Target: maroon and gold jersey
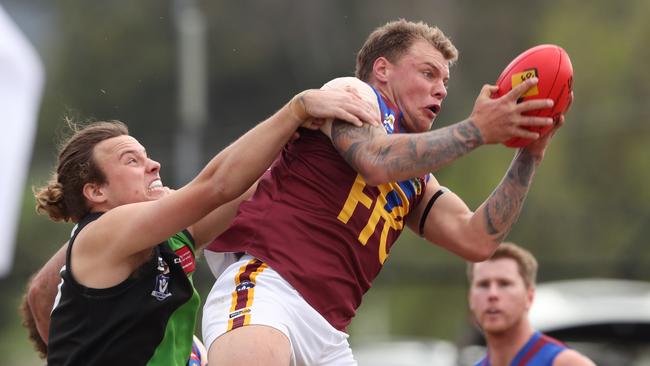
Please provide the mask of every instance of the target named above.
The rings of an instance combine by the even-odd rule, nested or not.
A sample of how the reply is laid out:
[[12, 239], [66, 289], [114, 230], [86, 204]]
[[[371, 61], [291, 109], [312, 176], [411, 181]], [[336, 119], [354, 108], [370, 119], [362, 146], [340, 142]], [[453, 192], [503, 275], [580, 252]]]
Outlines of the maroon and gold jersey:
[[[295, 288], [307, 302], [328, 320], [335, 328], [344, 331], [361, 302], [363, 294], [368, 290], [387, 258], [391, 247], [405, 226], [405, 217], [420, 200], [428, 177], [383, 184], [375, 187], [367, 185], [363, 178], [345, 162], [326, 135], [319, 131], [300, 130], [301, 137], [287, 145], [278, 159], [261, 179], [253, 197], [240, 205], [238, 214], [230, 228], [209, 245], [208, 250], [219, 252], [246, 252], [268, 264]], [[400, 113], [393, 109], [377, 94], [385, 128], [388, 133], [399, 133]]]

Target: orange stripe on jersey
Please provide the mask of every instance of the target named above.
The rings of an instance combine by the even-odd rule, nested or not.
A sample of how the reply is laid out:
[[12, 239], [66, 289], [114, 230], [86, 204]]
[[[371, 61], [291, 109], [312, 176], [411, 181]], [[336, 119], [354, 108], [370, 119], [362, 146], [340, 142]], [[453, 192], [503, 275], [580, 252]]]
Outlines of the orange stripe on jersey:
[[236, 287], [232, 294], [228, 326], [228, 331], [250, 324], [250, 311], [249, 307], [253, 305], [255, 281], [256, 277], [268, 266], [257, 259], [252, 259], [247, 264], [242, 266], [235, 277], [235, 283]]

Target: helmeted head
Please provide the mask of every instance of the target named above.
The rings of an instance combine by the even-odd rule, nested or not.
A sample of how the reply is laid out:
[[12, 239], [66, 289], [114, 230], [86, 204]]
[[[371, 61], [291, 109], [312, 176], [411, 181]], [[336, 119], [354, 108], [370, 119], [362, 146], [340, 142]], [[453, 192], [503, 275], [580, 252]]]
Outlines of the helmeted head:
[[468, 298], [470, 310], [475, 321], [485, 333], [502, 333], [518, 326], [528, 326], [528, 312], [533, 301], [538, 264], [535, 258], [530, 252], [512, 243], [503, 243], [497, 249], [491, 258], [486, 261], [478, 263], [469, 263], [467, 272], [470, 286]]
[[403, 126], [409, 132], [423, 132], [430, 129], [433, 122], [440, 111], [442, 102], [447, 94], [447, 83], [449, 79], [449, 69], [458, 56], [458, 50], [439, 28], [430, 26], [422, 22], [415, 23], [402, 19], [384, 24], [371, 33], [357, 55], [356, 77], [372, 85], [403, 113]]

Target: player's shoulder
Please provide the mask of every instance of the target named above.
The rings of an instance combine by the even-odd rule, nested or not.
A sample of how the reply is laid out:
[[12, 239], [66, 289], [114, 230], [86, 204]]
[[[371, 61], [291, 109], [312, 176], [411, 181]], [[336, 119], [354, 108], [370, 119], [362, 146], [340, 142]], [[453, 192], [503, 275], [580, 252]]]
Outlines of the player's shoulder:
[[[331, 80], [324, 84], [321, 89], [348, 90], [354, 90], [358, 96], [375, 108], [378, 113], [380, 112], [380, 108], [377, 96], [371, 86], [365, 82], [355, 77], [340, 77]], [[320, 130], [327, 136], [331, 138], [332, 119], [328, 119], [321, 127]], [[376, 128], [380, 128], [385, 134], [385, 130], [379, 126]]]
[[329, 81], [324, 84], [324, 88], [333, 88], [354, 87], [365, 87], [370, 88], [368, 84], [359, 79], [355, 77], [339, 77], [333, 79]]
[[553, 366], [595, 366], [595, 364], [589, 359], [580, 353], [572, 349], [565, 349], [558, 354], [553, 363]]
[[323, 85], [322, 89], [347, 89], [345, 88], [356, 90], [360, 96], [367, 100], [376, 102], [376, 95], [373, 90], [371, 86], [365, 82], [355, 77], [339, 77], [329, 81]]

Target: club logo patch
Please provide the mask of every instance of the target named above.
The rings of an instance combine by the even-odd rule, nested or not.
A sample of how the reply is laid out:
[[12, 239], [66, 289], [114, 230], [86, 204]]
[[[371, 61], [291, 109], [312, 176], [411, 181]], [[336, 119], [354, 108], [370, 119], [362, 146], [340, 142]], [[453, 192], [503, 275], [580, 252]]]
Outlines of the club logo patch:
[[383, 122], [385, 129], [389, 134], [394, 132], [394, 127], [395, 119], [394, 115], [389, 113], [385, 113], [385, 116]]
[[[522, 72], [513, 74], [511, 79], [512, 87], [513, 88], [522, 83], [526, 80], [534, 77], [538, 77], [538, 73], [536, 67], [531, 69], [523, 70]], [[525, 93], [521, 96], [524, 97], [538, 95], [539, 93], [538, 85], [531, 88]]]
[[245, 281], [236, 286], [236, 292], [244, 291], [249, 289], [255, 287], [255, 283], [254, 283], [250, 281]]
[[172, 295], [169, 291], [169, 281], [170, 277], [163, 274], [158, 274], [156, 277], [156, 281], [154, 289], [151, 294], [154, 297], [159, 301], [162, 301]]

